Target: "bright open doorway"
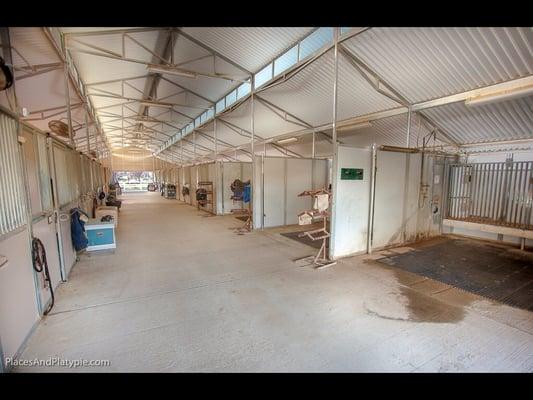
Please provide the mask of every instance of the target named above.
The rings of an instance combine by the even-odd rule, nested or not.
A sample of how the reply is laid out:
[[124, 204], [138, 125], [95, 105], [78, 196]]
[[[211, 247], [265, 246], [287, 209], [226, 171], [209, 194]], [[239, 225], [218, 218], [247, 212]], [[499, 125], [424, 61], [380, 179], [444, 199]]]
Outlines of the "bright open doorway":
[[113, 182], [118, 182], [121, 188], [122, 192], [126, 193], [135, 192], [143, 192], [148, 191], [148, 186], [154, 182], [153, 171], [115, 171], [113, 174]]

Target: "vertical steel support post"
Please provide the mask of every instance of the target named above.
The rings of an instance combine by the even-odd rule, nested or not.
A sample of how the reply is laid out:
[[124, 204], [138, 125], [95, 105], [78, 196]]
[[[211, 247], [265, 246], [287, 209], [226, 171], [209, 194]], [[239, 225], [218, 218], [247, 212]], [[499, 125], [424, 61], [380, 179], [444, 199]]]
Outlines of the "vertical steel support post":
[[374, 223], [374, 214], [375, 192], [375, 187], [377, 168], [377, 147], [374, 142], [371, 147], [371, 170], [370, 181], [371, 185], [370, 192], [370, 202], [368, 223], [367, 246], [367, 253], [372, 254], [373, 231]]
[[[406, 222], [407, 214], [407, 205], [409, 193], [409, 183], [410, 161], [410, 153], [406, 153], [405, 176], [405, 188], [403, 200], [402, 217], [402, 224], [403, 228], [402, 233], [402, 242], [405, 242], [407, 238], [407, 220]], [[406, 142], [406, 147], [409, 148], [410, 146], [410, 141], [411, 119], [411, 106], [409, 106], [408, 109], [407, 123]]]
[[64, 70], [65, 95], [67, 110], [67, 115], [69, 134], [70, 143], [75, 150], [76, 148], [73, 136], [72, 121], [71, 113], [70, 94], [70, 89], [68, 71], [68, 63], [65, 59]]
[[[255, 86], [255, 78], [256, 77], [252, 76], [251, 81], [252, 87], [251, 100], [251, 116], [250, 120], [251, 144], [252, 174], [250, 193], [250, 204], [252, 216], [252, 221], [251, 228], [253, 231], [255, 222], [257, 216], [255, 216], [253, 211], [255, 207], [254, 196], [254, 186], [256, 185], [255, 176], [255, 172], [256, 168], [255, 163], [255, 156], [254, 141], [255, 135], [254, 112], [254, 106], [255, 98], [254, 94]], [[264, 209], [260, 211], [264, 216]], [[260, 193], [264, 196], [263, 192]], [[263, 223], [262, 226], [263, 229]]]
[[336, 196], [338, 172], [338, 155], [337, 132], [337, 109], [338, 87], [338, 47], [339, 29], [337, 26], [334, 30], [334, 65], [333, 88], [332, 128], [333, 164], [331, 199], [331, 218], [330, 222], [331, 226], [330, 231], [329, 258], [332, 259], [334, 254], [336, 222]]

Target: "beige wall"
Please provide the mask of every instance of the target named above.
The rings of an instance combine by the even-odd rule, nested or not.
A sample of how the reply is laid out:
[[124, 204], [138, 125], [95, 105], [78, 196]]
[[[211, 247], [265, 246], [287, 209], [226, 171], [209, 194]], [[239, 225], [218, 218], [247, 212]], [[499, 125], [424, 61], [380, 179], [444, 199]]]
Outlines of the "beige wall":
[[29, 234], [26, 227], [20, 231], [0, 240], [0, 255], [7, 258], [7, 263], [0, 267], [0, 335], [4, 357], [13, 357], [24, 341], [39, 318], [39, 314], [36, 302], [36, 292], [33, 269], [29, 249]]

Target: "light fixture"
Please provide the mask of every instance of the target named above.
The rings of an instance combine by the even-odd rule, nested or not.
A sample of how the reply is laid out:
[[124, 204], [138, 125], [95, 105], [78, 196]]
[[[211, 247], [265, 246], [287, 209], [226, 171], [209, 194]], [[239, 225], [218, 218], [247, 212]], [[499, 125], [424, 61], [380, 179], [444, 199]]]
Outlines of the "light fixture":
[[165, 108], [172, 108], [173, 106], [172, 104], [168, 103], [156, 102], [145, 100], [141, 101], [140, 100], [140, 104], [144, 106], [149, 106]]
[[477, 96], [469, 98], [465, 100], [465, 106], [479, 106], [494, 103], [496, 102], [509, 100], [522, 97], [533, 94], [533, 84], [520, 87], [482, 95]]
[[291, 138], [282, 139], [277, 141], [276, 143], [281, 144], [285, 144], [294, 142], [298, 141], [298, 138], [294, 137], [289, 137]]
[[159, 65], [149, 64], [147, 67], [148, 71], [154, 73], [158, 73], [175, 75], [187, 77], [192, 78], [197, 78], [198, 75], [196, 73], [189, 71], [178, 69], [175, 67], [171, 66]]
[[139, 117], [134, 119], [135, 122], [143, 123], [144, 122], [163, 122], [151, 117], [147, 117], [143, 118], [141, 117]]
[[336, 129], [339, 131], [348, 130], [355, 130], [359, 129], [368, 128], [372, 127], [372, 126], [371, 122], [367, 121], [363, 121], [365, 122], [361, 122], [350, 124], [340, 126]]

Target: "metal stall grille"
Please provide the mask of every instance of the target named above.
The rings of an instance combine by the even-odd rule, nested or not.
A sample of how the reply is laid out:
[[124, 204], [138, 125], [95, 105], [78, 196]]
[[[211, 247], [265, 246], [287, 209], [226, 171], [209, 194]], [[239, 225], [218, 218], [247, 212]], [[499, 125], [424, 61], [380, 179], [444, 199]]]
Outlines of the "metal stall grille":
[[447, 218], [457, 220], [504, 226], [523, 229], [533, 229], [532, 213], [533, 193], [533, 162], [504, 162], [461, 164], [453, 164], [449, 166], [449, 182], [447, 210]]

